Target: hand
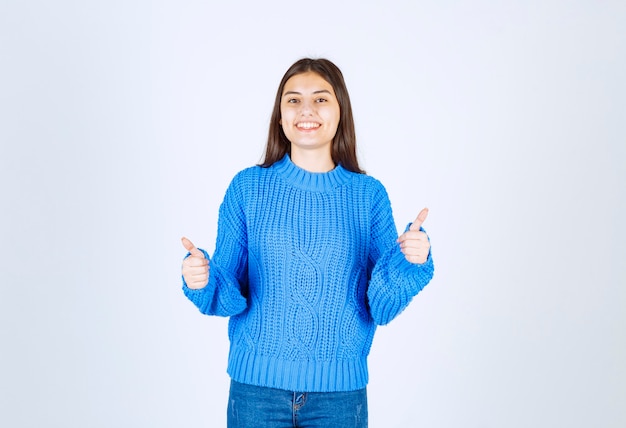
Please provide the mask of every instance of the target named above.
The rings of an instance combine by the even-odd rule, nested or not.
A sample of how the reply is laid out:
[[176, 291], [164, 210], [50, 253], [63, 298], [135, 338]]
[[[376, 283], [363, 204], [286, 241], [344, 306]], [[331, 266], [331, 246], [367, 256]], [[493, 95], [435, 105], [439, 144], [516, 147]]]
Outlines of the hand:
[[183, 261], [182, 272], [185, 282], [190, 289], [200, 289], [204, 287], [208, 284], [209, 272], [209, 262], [202, 251], [198, 250], [190, 240], [184, 237], [182, 239], [183, 246], [192, 254]]
[[397, 242], [400, 243], [401, 250], [407, 260], [412, 263], [417, 264], [425, 263], [427, 259], [430, 249], [430, 245], [428, 237], [425, 232], [420, 231], [421, 226], [425, 220], [428, 214], [428, 208], [424, 208], [418, 215], [417, 217], [410, 227], [408, 231], [403, 234], [399, 237]]

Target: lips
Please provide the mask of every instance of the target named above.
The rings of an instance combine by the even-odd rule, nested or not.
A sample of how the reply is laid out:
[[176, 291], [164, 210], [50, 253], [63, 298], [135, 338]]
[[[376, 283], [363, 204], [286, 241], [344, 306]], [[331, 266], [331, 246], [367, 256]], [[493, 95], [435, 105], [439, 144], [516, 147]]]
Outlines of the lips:
[[314, 122], [300, 122], [295, 124], [298, 129], [307, 130], [316, 129], [320, 127], [322, 125], [321, 124]]

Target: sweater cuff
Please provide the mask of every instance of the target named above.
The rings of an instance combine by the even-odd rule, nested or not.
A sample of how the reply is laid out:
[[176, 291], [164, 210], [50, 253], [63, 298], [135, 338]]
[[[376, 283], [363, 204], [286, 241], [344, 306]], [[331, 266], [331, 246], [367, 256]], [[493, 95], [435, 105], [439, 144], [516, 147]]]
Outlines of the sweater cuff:
[[412, 263], [408, 261], [402, 251], [398, 250], [391, 256], [390, 265], [394, 267], [399, 274], [408, 278], [410, 280], [405, 283], [408, 285], [407, 293], [412, 296], [417, 295], [430, 280], [433, 272], [433, 263], [430, 251], [426, 261], [420, 264]]

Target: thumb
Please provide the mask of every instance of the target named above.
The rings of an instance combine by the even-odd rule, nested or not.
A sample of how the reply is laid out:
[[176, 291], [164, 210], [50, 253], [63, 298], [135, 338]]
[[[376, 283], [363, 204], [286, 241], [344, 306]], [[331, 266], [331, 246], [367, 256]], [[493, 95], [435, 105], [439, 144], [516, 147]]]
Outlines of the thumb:
[[415, 220], [412, 224], [409, 230], [415, 231], [419, 231], [422, 225], [426, 219], [429, 211], [428, 208], [423, 208], [420, 212]]
[[200, 257], [205, 258], [204, 254], [199, 250], [195, 247], [195, 246], [190, 240], [183, 236], [181, 240], [183, 245], [191, 254], [191, 255]]

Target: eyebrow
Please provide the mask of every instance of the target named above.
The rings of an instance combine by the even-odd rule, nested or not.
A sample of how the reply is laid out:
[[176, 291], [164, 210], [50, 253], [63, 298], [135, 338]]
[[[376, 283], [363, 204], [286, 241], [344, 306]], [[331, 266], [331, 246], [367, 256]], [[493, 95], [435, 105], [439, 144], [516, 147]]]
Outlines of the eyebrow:
[[[302, 95], [302, 93], [295, 91], [288, 91], [283, 94], [283, 97], [289, 95]], [[318, 90], [313, 92], [312, 94], [314, 94], [327, 93], [332, 95], [332, 94], [329, 90], [323, 89], [322, 90]]]

